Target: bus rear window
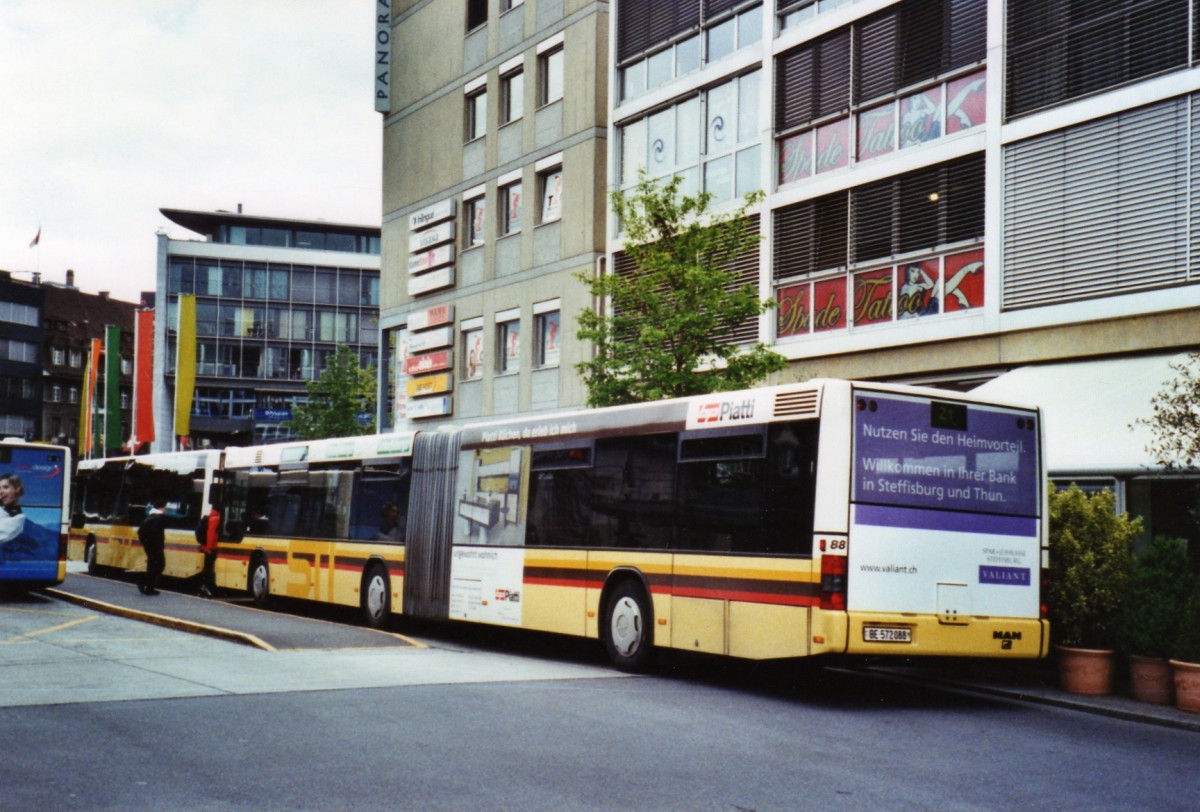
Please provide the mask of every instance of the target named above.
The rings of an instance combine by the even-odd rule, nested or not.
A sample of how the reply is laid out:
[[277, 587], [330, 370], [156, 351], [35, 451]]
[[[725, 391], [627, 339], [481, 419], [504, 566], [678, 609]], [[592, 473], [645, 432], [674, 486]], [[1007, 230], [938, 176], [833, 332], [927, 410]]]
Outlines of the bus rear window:
[[1037, 479], [1037, 413], [978, 404], [952, 403], [888, 393], [858, 392], [855, 403], [854, 442], [854, 498], [856, 502], [897, 506], [1036, 517], [1041, 493]]

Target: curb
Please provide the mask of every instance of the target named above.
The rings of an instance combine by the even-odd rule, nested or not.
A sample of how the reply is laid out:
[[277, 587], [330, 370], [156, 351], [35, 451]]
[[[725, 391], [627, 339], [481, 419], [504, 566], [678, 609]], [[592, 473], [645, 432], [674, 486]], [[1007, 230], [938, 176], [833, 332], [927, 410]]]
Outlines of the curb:
[[[1019, 688], [1002, 688], [974, 683], [966, 683], [933, 676], [916, 677], [868, 667], [864, 671], [883, 678], [916, 686], [926, 686], [935, 685], [941, 689], [968, 696], [998, 698], [1062, 708], [1121, 720], [1153, 725], [1192, 732], [1200, 732], [1200, 716], [1194, 720], [1141, 712], [1091, 703], [1065, 695], [1045, 694], [1026, 691]], [[1166, 709], [1172, 706], [1155, 705], [1150, 707]]]
[[275, 652], [275, 647], [253, 635], [232, 630], [144, 611], [131, 609], [107, 602], [85, 597], [55, 589], [50, 587], [44, 592], [64, 601], [102, 612], [134, 620], [250, 646], [264, 651]]

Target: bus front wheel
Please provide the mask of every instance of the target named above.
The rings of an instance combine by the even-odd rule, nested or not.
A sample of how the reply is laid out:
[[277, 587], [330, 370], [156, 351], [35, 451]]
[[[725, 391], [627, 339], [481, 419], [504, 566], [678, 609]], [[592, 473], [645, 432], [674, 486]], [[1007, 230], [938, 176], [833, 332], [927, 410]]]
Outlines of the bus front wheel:
[[362, 620], [369, 628], [380, 628], [385, 625], [390, 614], [390, 580], [384, 566], [376, 563], [369, 567], [364, 575], [360, 594]]
[[649, 666], [653, 652], [652, 610], [650, 602], [641, 586], [628, 580], [617, 585], [608, 601], [605, 622], [605, 647], [610, 660], [618, 670], [629, 672], [643, 671]]
[[255, 605], [264, 606], [268, 601], [270, 593], [268, 564], [262, 555], [257, 555], [252, 561], [248, 579], [247, 589]]

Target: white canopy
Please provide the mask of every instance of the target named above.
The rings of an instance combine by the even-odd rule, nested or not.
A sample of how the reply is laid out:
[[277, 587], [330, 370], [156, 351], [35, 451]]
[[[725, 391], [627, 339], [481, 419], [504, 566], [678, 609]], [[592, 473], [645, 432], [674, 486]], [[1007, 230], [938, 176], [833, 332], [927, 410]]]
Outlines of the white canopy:
[[1186, 360], [1189, 354], [1184, 353], [1029, 366], [1015, 369], [971, 391], [986, 399], [1039, 406], [1043, 412], [1047, 467], [1050, 476], [1140, 474], [1160, 469], [1151, 459], [1146, 449], [1152, 437], [1149, 428], [1134, 421], [1151, 417], [1150, 399], [1175, 375], [1169, 364]]

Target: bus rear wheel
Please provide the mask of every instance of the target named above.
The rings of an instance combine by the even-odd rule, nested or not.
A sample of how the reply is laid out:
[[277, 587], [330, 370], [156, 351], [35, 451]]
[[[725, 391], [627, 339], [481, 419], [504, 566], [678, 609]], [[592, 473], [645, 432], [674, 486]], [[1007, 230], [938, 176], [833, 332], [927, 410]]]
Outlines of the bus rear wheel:
[[252, 560], [248, 577], [247, 590], [255, 605], [263, 606], [267, 604], [270, 593], [268, 564], [262, 555], [256, 555]]
[[653, 653], [652, 611], [650, 603], [643, 588], [635, 582], [627, 580], [616, 586], [607, 604], [604, 641], [609, 659], [618, 670], [629, 672], [644, 671], [649, 667]]
[[390, 600], [391, 596], [390, 581], [386, 568], [377, 562], [368, 568], [364, 575], [360, 592], [361, 613], [364, 624], [371, 628], [380, 628], [385, 625], [390, 614]]

